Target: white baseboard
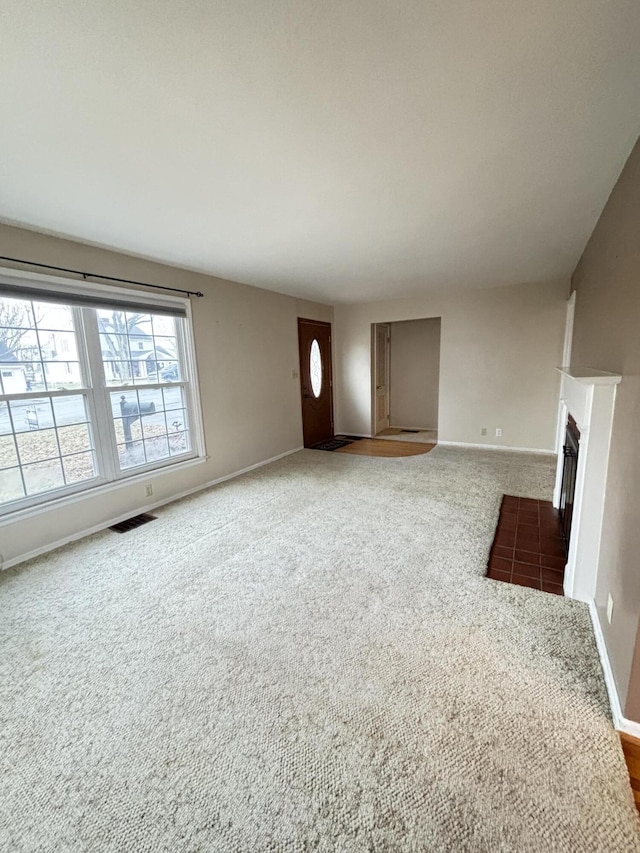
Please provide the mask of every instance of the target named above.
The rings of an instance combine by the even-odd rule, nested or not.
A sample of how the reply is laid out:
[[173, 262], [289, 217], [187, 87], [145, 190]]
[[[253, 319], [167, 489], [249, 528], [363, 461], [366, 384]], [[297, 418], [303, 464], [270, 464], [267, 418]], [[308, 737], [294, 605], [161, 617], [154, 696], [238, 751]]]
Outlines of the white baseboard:
[[588, 604], [596, 642], [601, 663], [610, 704], [614, 727], [619, 730], [640, 739], [640, 723], [625, 718], [623, 714], [613, 673], [595, 600], [591, 600]]
[[160, 500], [145, 505], [80, 531], [11, 559], [1, 564], [0, 570], [6, 570], [16, 565], [44, 554], [112, 526], [130, 517], [134, 514], [141, 514], [174, 502], [190, 495], [237, 477], [305, 449], [300, 446], [226, 475], [190, 488]]
[[514, 452], [522, 452], [547, 455], [555, 455], [555, 451], [551, 449], [545, 449], [533, 448], [514, 446], [496, 445], [462, 442], [447, 441], [438, 439], [438, 445], [443, 446], [459, 447], [472, 449], [491, 450]]

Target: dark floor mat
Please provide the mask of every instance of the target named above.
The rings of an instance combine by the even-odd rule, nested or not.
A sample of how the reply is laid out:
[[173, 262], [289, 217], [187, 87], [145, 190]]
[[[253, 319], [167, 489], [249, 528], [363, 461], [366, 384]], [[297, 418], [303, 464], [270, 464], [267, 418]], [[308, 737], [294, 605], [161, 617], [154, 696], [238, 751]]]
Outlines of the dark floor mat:
[[311, 449], [329, 451], [333, 451], [350, 444], [354, 442], [350, 440], [334, 438], [319, 443], [313, 446]]

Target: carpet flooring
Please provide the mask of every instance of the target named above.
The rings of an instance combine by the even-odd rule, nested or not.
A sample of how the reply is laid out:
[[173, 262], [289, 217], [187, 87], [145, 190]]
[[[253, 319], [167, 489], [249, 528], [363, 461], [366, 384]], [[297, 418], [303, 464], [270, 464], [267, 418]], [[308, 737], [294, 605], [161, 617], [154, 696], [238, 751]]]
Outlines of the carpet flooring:
[[549, 499], [552, 482], [552, 458], [439, 447], [425, 456], [384, 460], [308, 450], [156, 511], [158, 520], [123, 535], [105, 531], [7, 572], [0, 577], [0, 850], [15, 851], [484, 851], [639, 851], [640, 833], [619, 741], [612, 726], [587, 608], [579, 602], [483, 578], [502, 493]]

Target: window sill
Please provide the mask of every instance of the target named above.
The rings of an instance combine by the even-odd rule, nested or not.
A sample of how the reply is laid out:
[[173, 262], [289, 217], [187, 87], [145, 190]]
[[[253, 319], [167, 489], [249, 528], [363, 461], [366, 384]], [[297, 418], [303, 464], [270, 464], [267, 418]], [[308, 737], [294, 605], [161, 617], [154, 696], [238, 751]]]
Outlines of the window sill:
[[[197, 456], [183, 461], [149, 470], [106, 483], [102, 482], [82, 490], [27, 507], [20, 508], [0, 516], [0, 527], [40, 515], [46, 512], [66, 507], [87, 499], [107, 494], [127, 488], [128, 486], [155, 480], [162, 476], [187, 469], [204, 463], [208, 460], [208, 456]], [[148, 502], [153, 502], [153, 498], [143, 498]]]

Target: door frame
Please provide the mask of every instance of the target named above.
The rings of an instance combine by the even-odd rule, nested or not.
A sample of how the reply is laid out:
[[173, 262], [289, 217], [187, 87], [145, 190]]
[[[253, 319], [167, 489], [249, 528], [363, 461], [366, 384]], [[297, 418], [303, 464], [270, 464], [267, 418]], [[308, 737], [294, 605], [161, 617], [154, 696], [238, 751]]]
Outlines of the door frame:
[[305, 324], [327, 327], [329, 334], [329, 355], [328, 370], [326, 370], [327, 365], [323, 365], [323, 371], [328, 380], [329, 406], [331, 430], [331, 437], [335, 434], [334, 410], [333, 387], [333, 343], [332, 322], [302, 317], [297, 317], [298, 343], [298, 363], [299, 379], [300, 401], [301, 425], [303, 440], [303, 446], [306, 447], [304, 433], [303, 392], [303, 371], [300, 362], [300, 336], [301, 326]]
[[377, 333], [378, 327], [385, 327], [387, 331], [385, 338], [385, 365], [387, 382], [386, 383], [386, 397], [387, 429], [390, 424], [390, 346], [391, 324], [388, 320], [387, 322], [375, 323], [371, 323], [371, 437], [375, 436], [378, 432], [377, 427], [377, 399], [376, 395], [378, 382], [377, 381]]

